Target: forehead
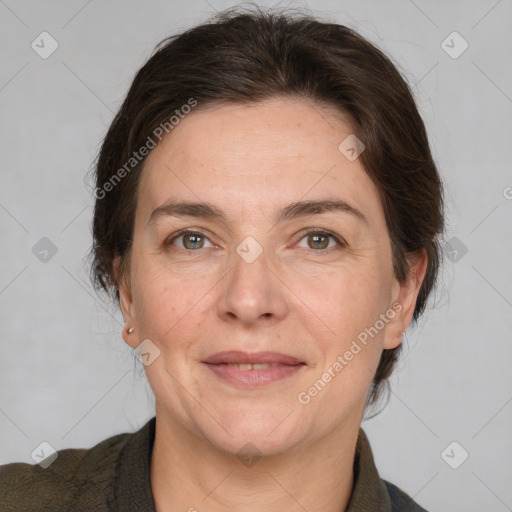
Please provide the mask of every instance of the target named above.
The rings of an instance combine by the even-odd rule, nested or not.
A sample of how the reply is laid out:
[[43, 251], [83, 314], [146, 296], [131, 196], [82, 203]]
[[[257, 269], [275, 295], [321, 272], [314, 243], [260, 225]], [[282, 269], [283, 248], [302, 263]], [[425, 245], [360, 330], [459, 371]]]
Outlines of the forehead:
[[351, 133], [350, 121], [332, 109], [305, 100], [273, 99], [261, 103], [238, 105], [231, 104], [195, 110], [181, 121], [146, 158], [138, 192], [138, 211], [147, 218], [153, 209], [165, 203], [170, 196], [222, 204], [225, 209], [239, 205], [260, 211], [264, 208], [297, 201], [301, 198], [314, 199], [339, 197], [368, 212], [377, 214], [380, 206], [377, 190], [358, 159], [351, 161], [337, 148]]

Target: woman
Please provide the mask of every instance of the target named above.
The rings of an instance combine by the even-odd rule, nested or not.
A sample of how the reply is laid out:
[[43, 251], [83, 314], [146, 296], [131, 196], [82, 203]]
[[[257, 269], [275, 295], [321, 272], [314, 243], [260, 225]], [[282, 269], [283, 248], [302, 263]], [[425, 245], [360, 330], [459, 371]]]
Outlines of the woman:
[[136, 433], [116, 435], [89, 449], [63, 449], [38, 465], [10, 464], [0, 467], [0, 510], [273, 511], [424, 511], [399, 488], [379, 478], [361, 422], [365, 410], [377, 402], [397, 361], [404, 332], [422, 313], [437, 276], [443, 220], [441, 182], [429, 148], [426, 132], [409, 88], [389, 59], [360, 35], [343, 26], [285, 12], [234, 10], [222, 13], [209, 22], [163, 41], [136, 77], [105, 138], [96, 165], [92, 282], [117, 300], [126, 323], [122, 338], [139, 353], [156, 400], [156, 416]]

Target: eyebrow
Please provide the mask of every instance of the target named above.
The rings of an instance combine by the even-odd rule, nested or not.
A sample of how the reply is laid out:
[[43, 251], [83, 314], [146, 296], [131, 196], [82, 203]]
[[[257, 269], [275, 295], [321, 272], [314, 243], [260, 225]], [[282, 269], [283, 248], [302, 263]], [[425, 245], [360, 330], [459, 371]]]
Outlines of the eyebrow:
[[[368, 225], [368, 221], [361, 211], [351, 205], [343, 200], [309, 200], [291, 203], [278, 211], [273, 220], [276, 224], [284, 221], [311, 215], [316, 215], [331, 212], [340, 212], [352, 215]], [[184, 217], [191, 217], [216, 220], [229, 224], [226, 214], [220, 209], [211, 203], [203, 202], [175, 201], [171, 200], [154, 209], [149, 217], [148, 224], [153, 224], [160, 218], [165, 216]]]

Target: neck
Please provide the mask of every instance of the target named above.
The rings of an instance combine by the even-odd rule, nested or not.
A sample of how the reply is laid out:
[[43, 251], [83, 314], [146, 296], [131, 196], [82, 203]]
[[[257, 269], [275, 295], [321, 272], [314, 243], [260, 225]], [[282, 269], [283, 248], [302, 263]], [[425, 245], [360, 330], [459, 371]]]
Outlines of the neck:
[[353, 465], [360, 422], [341, 427], [308, 445], [300, 444], [283, 454], [266, 456], [256, 461], [248, 459], [244, 463], [234, 454], [221, 451], [200, 435], [196, 435], [157, 411], [155, 438], [150, 465], [151, 483], [156, 512], [198, 511], [207, 510], [211, 512], [259, 512], [319, 510], [326, 512], [340, 512], [346, 509], [353, 486]]

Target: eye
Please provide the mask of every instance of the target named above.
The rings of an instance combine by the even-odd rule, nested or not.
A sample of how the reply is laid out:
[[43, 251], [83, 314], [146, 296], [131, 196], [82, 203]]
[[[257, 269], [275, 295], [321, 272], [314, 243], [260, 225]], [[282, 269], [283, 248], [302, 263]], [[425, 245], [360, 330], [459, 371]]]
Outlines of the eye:
[[[193, 251], [205, 248], [205, 242], [210, 244], [211, 247], [215, 247], [204, 234], [198, 231], [182, 230], [170, 237], [165, 243], [166, 246], [175, 245], [180, 249], [189, 251]], [[348, 245], [339, 237], [329, 232], [316, 229], [312, 229], [302, 234], [301, 241], [307, 239], [308, 248], [315, 250], [328, 250], [336, 248], [329, 243], [333, 241], [341, 247]], [[179, 240], [180, 244], [174, 243]]]
[[195, 250], [204, 248], [205, 241], [209, 242], [213, 248], [213, 245], [205, 235], [199, 232], [187, 230], [182, 231], [174, 235], [166, 241], [165, 245], [174, 245], [175, 240], [182, 240], [181, 245], [178, 245], [178, 248], [185, 250]]
[[344, 248], [347, 244], [338, 237], [332, 233], [315, 229], [312, 229], [303, 234], [301, 240], [305, 239], [307, 240], [308, 248], [315, 250], [333, 249], [333, 246], [329, 246], [330, 239], [332, 240], [340, 246]]

